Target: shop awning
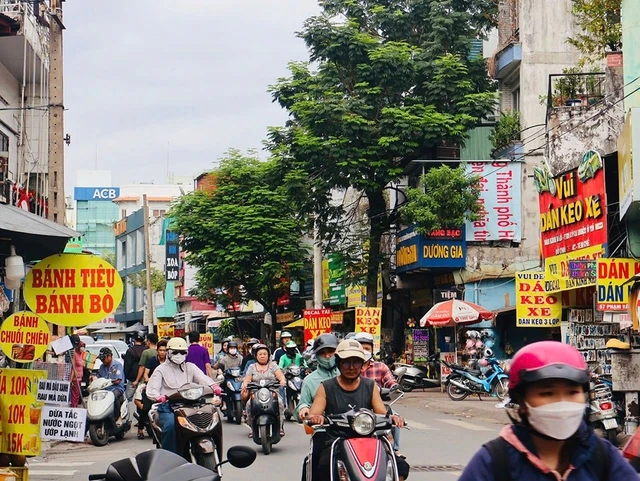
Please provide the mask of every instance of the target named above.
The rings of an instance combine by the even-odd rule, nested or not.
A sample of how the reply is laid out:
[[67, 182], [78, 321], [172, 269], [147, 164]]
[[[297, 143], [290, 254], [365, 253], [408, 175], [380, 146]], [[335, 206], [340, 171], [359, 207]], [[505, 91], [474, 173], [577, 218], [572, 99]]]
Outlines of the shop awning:
[[139, 331], [146, 331], [147, 327], [140, 323], [137, 323], [124, 329], [120, 332], [125, 332], [127, 333]]
[[23, 257], [25, 261], [39, 260], [51, 255], [64, 252], [68, 239], [81, 236], [78, 232], [16, 207], [0, 203], [0, 256], [5, 256], [10, 254], [9, 246], [13, 244], [16, 248], [17, 254]]
[[301, 318], [297, 320], [284, 326], [283, 329], [303, 328], [304, 328], [304, 318]]

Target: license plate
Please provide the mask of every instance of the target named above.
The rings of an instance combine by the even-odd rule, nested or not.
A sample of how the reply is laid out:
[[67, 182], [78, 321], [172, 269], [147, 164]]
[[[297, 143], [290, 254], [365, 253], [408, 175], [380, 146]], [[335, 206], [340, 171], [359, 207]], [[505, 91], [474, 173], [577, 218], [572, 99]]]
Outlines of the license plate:
[[618, 423], [616, 419], [606, 419], [602, 421], [604, 428], [608, 430], [618, 428]]

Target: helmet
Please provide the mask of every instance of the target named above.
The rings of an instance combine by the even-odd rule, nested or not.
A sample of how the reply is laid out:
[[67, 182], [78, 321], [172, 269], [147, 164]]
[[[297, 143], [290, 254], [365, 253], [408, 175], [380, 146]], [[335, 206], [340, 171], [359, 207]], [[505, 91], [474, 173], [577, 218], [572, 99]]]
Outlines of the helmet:
[[294, 341], [288, 341], [285, 346], [287, 349], [294, 348], [294, 349], [298, 347]]
[[266, 350], [268, 355], [270, 355], [270, 351], [268, 347], [264, 344], [260, 343], [253, 345], [252, 351], [254, 352], [254, 356], [257, 355], [258, 351], [263, 350], [263, 349]]
[[109, 356], [113, 356], [113, 354], [112, 350], [108, 347], [102, 347], [99, 352], [98, 359], [102, 362]]
[[341, 359], [345, 359], [353, 357], [361, 359], [362, 361], [366, 361], [366, 357], [363, 349], [359, 342], [352, 339], [342, 341], [337, 345], [335, 356]]
[[234, 339], [232, 338], [234, 337], [230, 336], [225, 338], [221, 341], [222, 344], [231, 342]]
[[309, 340], [308, 340], [306, 344], [308, 348], [309, 347], [313, 347], [314, 343], [314, 341], [315, 340], [311, 339]]
[[280, 335], [281, 340], [283, 338], [289, 337], [287, 338], [292, 338], [292, 337], [291, 333], [287, 331], [283, 331]]
[[247, 346], [251, 346], [260, 342], [257, 338], [252, 338], [247, 341]]
[[484, 351], [484, 357], [486, 358], [490, 358], [494, 356], [494, 353], [492, 349], [488, 348], [487, 347]]
[[509, 390], [513, 392], [527, 384], [546, 379], [563, 379], [583, 385], [588, 392], [590, 375], [588, 367], [581, 353], [571, 346], [555, 341], [542, 341], [530, 344], [519, 350], [515, 355], [511, 364], [509, 380]]
[[137, 341], [141, 342], [145, 340], [146, 336], [146, 334], [142, 331], [136, 331], [133, 337], [135, 342], [136, 341]]
[[365, 343], [373, 345], [374, 343], [374, 339], [372, 335], [366, 332], [360, 332], [355, 335], [353, 339], [357, 341], [361, 344]]
[[235, 341], [230, 341], [228, 344], [228, 349], [233, 348], [238, 348], [238, 343]]
[[167, 350], [187, 351], [188, 347], [187, 343], [183, 338], [179, 337], [172, 337], [167, 343]]
[[323, 349], [328, 348], [336, 349], [338, 346], [338, 341], [335, 335], [328, 333], [324, 333], [319, 336], [314, 340], [313, 349], [313, 353], [317, 355], [319, 351]]
[[344, 338], [345, 339], [353, 339], [356, 335], [356, 333], [355, 332], [351, 332], [347, 334]]

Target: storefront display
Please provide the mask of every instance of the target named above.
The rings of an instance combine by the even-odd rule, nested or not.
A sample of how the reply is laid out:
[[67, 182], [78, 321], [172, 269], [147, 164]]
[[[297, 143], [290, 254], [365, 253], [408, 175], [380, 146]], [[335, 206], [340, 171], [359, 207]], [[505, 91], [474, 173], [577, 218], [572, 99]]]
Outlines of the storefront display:
[[589, 363], [593, 368], [595, 364], [601, 366], [603, 374], [611, 374], [611, 353], [606, 347], [607, 340], [620, 337], [620, 326], [618, 323], [604, 322], [597, 322], [594, 318], [594, 311], [590, 309], [570, 309], [568, 312], [568, 327], [567, 332], [568, 338], [568, 342], [579, 350], [583, 354], [585, 361]]

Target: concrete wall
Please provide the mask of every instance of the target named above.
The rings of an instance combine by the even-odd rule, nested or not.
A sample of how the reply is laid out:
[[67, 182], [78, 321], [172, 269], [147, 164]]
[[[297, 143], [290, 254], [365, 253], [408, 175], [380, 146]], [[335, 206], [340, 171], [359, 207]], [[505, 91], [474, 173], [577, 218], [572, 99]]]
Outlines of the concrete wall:
[[[640, 44], [640, 3], [636, 0], [623, 0], [621, 9], [622, 21], [622, 40], [624, 56], [624, 72], [625, 96], [629, 94], [640, 87], [640, 78], [631, 84], [631, 82], [640, 76], [640, 51], [638, 47]], [[633, 107], [640, 107], [640, 90], [631, 95], [625, 99], [624, 104], [625, 111]]]
[[[0, 132], [9, 137], [9, 178], [14, 179], [17, 172], [18, 164], [18, 141], [20, 111], [16, 110], [0, 110]], [[11, 108], [20, 108], [20, 87], [17, 80], [13, 77], [5, 67], [0, 62], [0, 107]]]

